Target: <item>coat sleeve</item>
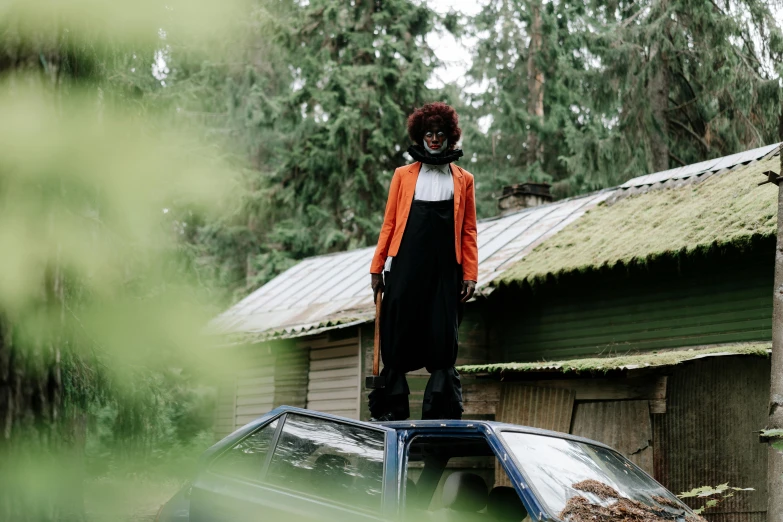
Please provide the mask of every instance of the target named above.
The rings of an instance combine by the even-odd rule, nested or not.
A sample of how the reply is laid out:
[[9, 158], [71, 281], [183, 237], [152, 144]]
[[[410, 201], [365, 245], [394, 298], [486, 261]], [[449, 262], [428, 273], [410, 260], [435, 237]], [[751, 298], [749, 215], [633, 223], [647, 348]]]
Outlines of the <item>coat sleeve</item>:
[[377, 245], [372, 261], [370, 269], [370, 273], [378, 274], [382, 273], [388, 253], [396, 223], [396, 218], [398, 195], [400, 188], [400, 177], [399, 170], [396, 170], [391, 181], [384, 218]]
[[468, 173], [466, 186], [465, 211], [462, 229], [461, 241], [463, 273], [463, 280], [478, 281], [478, 256], [476, 215], [474, 177]]

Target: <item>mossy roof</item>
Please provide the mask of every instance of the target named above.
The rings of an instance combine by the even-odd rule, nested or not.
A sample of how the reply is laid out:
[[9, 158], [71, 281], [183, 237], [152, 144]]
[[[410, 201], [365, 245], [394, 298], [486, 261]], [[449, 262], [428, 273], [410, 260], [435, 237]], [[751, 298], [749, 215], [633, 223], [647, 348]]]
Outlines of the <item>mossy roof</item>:
[[611, 356], [607, 357], [594, 357], [566, 360], [517, 363], [496, 363], [473, 365], [464, 365], [457, 368], [460, 372], [465, 374], [488, 373], [492, 374], [509, 372], [513, 373], [536, 372], [606, 372], [614, 370], [628, 370], [676, 365], [688, 361], [708, 357], [735, 355], [751, 355], [768, 357], [772, 342], [760, 342], [758, 343], [743, 343], [648, 353], [637, 353]]
[[601, 204], [538, 246], [525, 257], [511, 267], [497, 280], [496, 285], [526, 281], [533, 283], [552, 275], [616, 265], [620, 263], [631, 264], [671, 253], [694, 251], [707, 246], [741, 243], [754, 236], [775, 235], [777, 223], [777, 188], [774, 184], [757, 185], [766, 179], [763, 173], [768, 170], [779, 171], [779, 157], [774, 156], [712, 176], [703, 181], [674, 188], [664, 188], [629, 196], [610, 205]]

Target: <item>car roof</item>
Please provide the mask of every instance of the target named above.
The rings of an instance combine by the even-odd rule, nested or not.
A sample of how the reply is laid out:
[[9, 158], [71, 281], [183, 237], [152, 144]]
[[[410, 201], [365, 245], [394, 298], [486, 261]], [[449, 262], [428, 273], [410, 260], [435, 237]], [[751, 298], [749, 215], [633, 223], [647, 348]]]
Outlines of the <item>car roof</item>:
[[301, 413], [355, 423], [365, 424], [369, 426], [380, 426], [400, 431], [402, 430], [421, 429], [433, 430], [468, 429], [483, 426], [493, 432], [510, 431], [545, 436], [586, 443], [610, 449], [612, 448], [600, 442], [585, 438], [565, 433], [531, 427], [493, 421], [463, 419], [459, 420], [450, 419], [442, 420], [414, 420], [379, 422], [360, 421], [322, 412], [287, 406], [281, 406], [269, 412], [277, 414], [284, 412]]
[[420, 428], [438, 430], [438, 429], [473, 428], [479, 426], [485, 426], [495, 432], [504, 431], [510, 431], [545, 436], [586, 443], [610, 449], [612, 448], [603, 443], [582, 437], [561, 432], [526, 426], [493, 421], [463, 419], [461, 420], [414, 420], [383, 422], [367, 422], [367, 424], [374, 425], [379, 425], [397, 430], [408, 430], [414, 428]]

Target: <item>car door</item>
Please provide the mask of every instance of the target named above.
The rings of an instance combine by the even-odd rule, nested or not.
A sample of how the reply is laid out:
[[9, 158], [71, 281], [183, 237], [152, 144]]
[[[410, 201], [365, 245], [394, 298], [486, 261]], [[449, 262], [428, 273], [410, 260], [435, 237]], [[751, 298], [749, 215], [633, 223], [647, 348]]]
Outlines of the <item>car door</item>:
[[[523, 477], [513, 464], [492, 430], [487, 425], [477, 424], [476, 426], [440, 427], [429, 426], [400, 430], [404, 470], [401, 496], [405, 512], [414, 519], [505, 520], [528, 522], [542, 520], [542, 511], [530, 492]], [[462, 502], [462, 506], [447, 505], [454, 500], [472, 496], [470, 491], [451, 494], [444, 494], [449, 477], [455, 473], [464, 476], [458, 481], [483, 483], [484, 495], [478, 494], [473, 501]], [[468, 481], [466, 475], [473, 475]]]
[[396, 440], [395, 431], [382, 427], [302, 410], [286, 413], [270, 421], [215, 457], [194, 481], [190, 501], [190, 518], [192, 522], [276, 520], [377, 520], [393, 514], [396, 509]]

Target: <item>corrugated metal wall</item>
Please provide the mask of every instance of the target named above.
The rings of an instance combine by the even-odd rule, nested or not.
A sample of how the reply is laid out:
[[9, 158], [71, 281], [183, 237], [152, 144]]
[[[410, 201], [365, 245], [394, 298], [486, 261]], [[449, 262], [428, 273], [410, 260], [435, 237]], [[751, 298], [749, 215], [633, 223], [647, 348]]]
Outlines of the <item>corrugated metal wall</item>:
[[767, 446], [759, 443], [758, 432], [766, 424], [769, 384], [769, 362], [766, 358], [733, 356], [709, 359], [678, 367], [669, 378], [667, 414], [655, 415], [656, 431], [655, 449], [659, 480], [671, 490], [677, 493], [706, 485], [713, 486], [727, 482], [732, 486], [756, 488], [754, 492], [742, 492], [707, 514], [709, 520], [715, 522], [756, 522], [765, 521], [767, 489]]
[[500, 400], [497, 411], [497, 421], [551, 430], [568, 433], [571, 426], [572, 415], [576, 393], [572, 390], [551, 388], [534, 387], [516, 383], [507, 383], [502, 386]]
[[494, 303], [493, 335], [497, 336], [505, 361], [549, 360], [591, 354], [633, 350], [654, 350], [687, 346], [771, 339], [771, 320], [772, 302], [770, 290], [773, 284], [773, 250], [765, 259], [749, 259], [707, 267], [697, 265], [679, 273], [676, 268], [635, 273], [631, 276], [621, 270], [558, 282], [550, 282], [533, 292], [511, 288], [500, 292]]
[[309, 349], [310, 356], [307, 391], [307, 408], [357, 419], [360, 413], [361, 379], [359, 328], [351, 328], [349, 336], [339, 339], [331, 338], [327, 335], [301, 340], [300, 345]]
[[[500, 390], [500, 399], [497, 409], [497, 420], [502, 422], [568, 433], [571, 423], [576, 393], [572, 390], [529, 386], [522, 383], [504, 383]], [[501, 467], [495, 467], [495, 484], [509, 486], [511, 481]]]

